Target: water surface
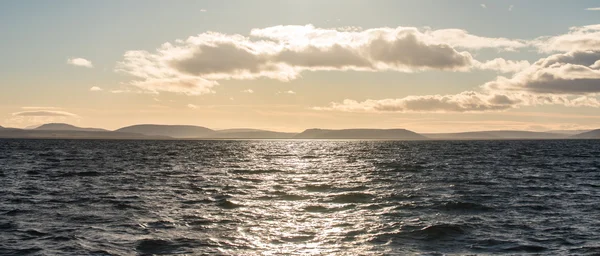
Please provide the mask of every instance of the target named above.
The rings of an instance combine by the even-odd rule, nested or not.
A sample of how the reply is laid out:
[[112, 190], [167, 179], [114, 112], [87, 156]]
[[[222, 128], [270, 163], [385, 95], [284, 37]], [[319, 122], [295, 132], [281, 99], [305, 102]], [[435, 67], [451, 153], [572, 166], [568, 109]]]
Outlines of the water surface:
[[0, 140], [0, 255], [152, 255], [192, 254], [269, 255], [292, 254], [300, 255], [447, 254], [559, 254], [596, 255], [600, 249], [600, 141], [568, 140], [540, 141], [169, 141], [35, 140]]

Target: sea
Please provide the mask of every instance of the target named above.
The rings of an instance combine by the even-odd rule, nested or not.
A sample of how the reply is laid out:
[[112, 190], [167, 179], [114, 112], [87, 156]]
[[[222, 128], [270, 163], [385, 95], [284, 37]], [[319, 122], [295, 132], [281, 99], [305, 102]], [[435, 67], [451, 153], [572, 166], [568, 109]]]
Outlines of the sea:
[[299, 140], [138, 141], [132, 140], [32, 140], [0, 139], [0, 255], [600, 255], [600, 140], [419, 141]]

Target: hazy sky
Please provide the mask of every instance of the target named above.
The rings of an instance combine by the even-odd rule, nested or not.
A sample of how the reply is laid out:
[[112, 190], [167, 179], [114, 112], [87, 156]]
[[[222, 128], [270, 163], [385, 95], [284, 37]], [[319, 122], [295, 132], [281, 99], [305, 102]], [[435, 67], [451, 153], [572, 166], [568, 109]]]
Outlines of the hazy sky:
[[22, 127], [49, 122], [65, 122], [80, 126], [112, 129], [139, 123], [202, 125], [211, 128], [259, 128], [283, 131], [300, 131], [306, 128], [405, 128], [421, 132], [515, 129], [538, 130], [600, 128], [600, 1], [415, 1], [299, 1], [116, 1], [15, 1], [0, 1], [0, 126]]

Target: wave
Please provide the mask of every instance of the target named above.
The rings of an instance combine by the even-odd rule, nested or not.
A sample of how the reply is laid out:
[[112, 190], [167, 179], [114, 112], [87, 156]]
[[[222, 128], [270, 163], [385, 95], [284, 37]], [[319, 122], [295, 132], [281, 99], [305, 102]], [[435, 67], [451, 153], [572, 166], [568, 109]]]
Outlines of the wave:
[[373, 195], [365, 193], [358, 193], [354, 192], [356, 193], [350, 193], [335, 195], [334, 197], [330, 199], [331, 202], [336, 203], [367, 203], [371, 201], [375, 198]]
[[273, 169], [258, 169], [254, 170], [248, 169], [233, 169], [235, 170], [231, 170], [228, 172], [235, 174], [266, 174], [281, 173], [282, 171], [283, 170]]
[[475, 203], [469, 202], [454, 201], [450, 202], [446, 202], [436, 208], [449, 211], [466, 211], [470, 212], [475, 211], [489, 211], [494, 209], [492, 208], [482, 204]]
[[518, 245], [514, 246], [511, 246], [503, 249], [503, 251], [508, 252], [514, 253], [515, 252], [537, 253], [547, 250], [547, 248], [542, 246], [536, 245]]
[[196, 240], [185, 238], [179, 238], [171, 240], [155, 239], [145, 239], [138, 241], [136, 246], [136, 250], [143, 255], [168, 254], [190, 254], [194, 252], [190, 248], [205, 246], [215, 246], [215, 245], [208, 243], [203, 242]]
[[304, 187], [300, 188], [309, 192], [326, 192], [332, 189], [333, 187], [332, 185], [324, 184], [320, 184], [316, 185], [305, 185]]
[[96, 171], [79, 171], [77, 172], [63, 172], [58, 174], [57, 176], [60, 177], [94, 177], [103, 175], [100, 172]]
[[225, 199], [222, 199], [217, 201], [217, 206], [224, 209], [234, 209], [239, 208], [244, 206], [245, 205], [235, 203]]
[[320, 205], [308, 205], [310, 206], [305, 206], [303, 209], [304, 211], [314, 213], [328, 213], [341, 211], [350, 209], [355, 208], [351, 205], [340, 207], [328, 207]]
[[447, 238], [456, 238], [456, 236], [467, 234], [465, 226], [456, 224], [437, 224], [428, 226], [416, 231], [412, 232], [411, 236], [419, 237], [426, 240], [435, 240]]

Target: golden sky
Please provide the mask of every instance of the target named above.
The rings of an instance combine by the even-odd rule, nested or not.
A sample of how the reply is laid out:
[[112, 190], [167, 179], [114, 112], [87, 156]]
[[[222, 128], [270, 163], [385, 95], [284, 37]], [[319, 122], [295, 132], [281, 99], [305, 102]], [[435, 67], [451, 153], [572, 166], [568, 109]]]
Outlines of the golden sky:
[[[162, 1], [85, 3], [74, 1], [50, 3], [0, 3], [0, 33], [5, 35], [0, 52], [5, 57], [0, 60], [0, 126], [22, 127], [51, 122], [64, 122], [79, 126], [113, 129], [140, 123], [200, 125], [215, 129], [234, 128], [253, 128], [297, 132], [310, 128], [404, 128], [420, 132], [450, 132], [484, 130], [520, 130], [591, 129], [600, 127], [600, 28], [593, 2], [537, 1], [511, 5], [498, 1], [466, 1], [434, 4], [420, 1], [332, 1], [325, 3], [314, 1], [261, 2], [233, 1], [228, 3], [193, 1], [182, 1], [167, 7]], [[553, 15], [566, 18], [549, 22], [543, 19]]]

